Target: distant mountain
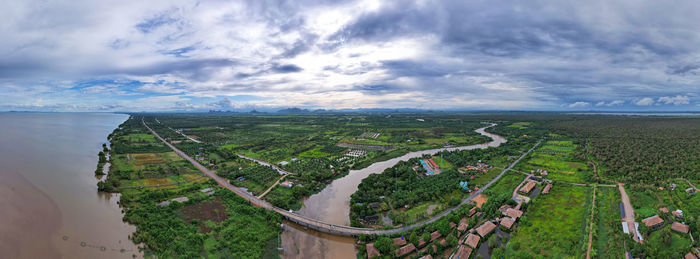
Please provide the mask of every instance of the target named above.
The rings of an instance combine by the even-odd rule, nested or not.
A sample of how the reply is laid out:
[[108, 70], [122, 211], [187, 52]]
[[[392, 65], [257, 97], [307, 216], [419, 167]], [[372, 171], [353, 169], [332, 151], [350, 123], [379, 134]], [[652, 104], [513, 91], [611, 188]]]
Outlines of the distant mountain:
[[311, 112], [307, 109], [302, 109], [294, 107], [292, 108], [288, 108], [276, 111], [278, 112], [276, 113], [291, 113], [295, 114], [300, 113], [307, 113]]

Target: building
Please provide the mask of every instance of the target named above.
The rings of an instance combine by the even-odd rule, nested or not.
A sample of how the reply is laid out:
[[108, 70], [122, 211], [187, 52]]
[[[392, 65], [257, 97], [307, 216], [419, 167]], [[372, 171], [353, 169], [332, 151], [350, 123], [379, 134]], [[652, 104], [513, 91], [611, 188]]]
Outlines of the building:
[[677, 185], [673, 183], [671, 183], [670, 186], [670, 188], [672, 191], [676, 189], [677, 187]]
[[499, 211], [504, 215], [506, 215], [507, 209], [509, 209], [512, 207], [509, 205], [506, 204], [502, 205], [499, 209]]
[[295, 184], [289, 181], [285, 181], [279, 184], [282, 185], [280, 186], [287, 188], [292, 188], [294, 185]]
[[542, 194], [548, 194], [551, 188], [552, 188], [552, 184], [550, 183], [546, 185], [542, 192]]
[[651, 228], [654, 229], [660, 226], [664, 221], [659, 215], [656, 215], [649, 217], [642, 220], [642, 221], [646, 226]]
[[477, 211], [477, 207], [472, 207], [469, 211], [469, 217], [472, 217]]
[[481, 238], [479, 235], [471, 234], [472, 233], [468, 234], [464, 242], [464, 244], [475, 249], [476, 249]]
[[368, 243], [370, 244], [366, 244], [366, 246], [367, 258], [371, 258], [380, 256], [380, 252], [374, 247], [374, 243]]
[[536, 182], [532, 181], [528, 181], [523, 187], [521, 187], [519, 191], [526, 194], [529, 194], [536, 185]]
[[683, 211], [679, 209], [676, 210], [671, 213], [676, 217], [681, 218], [683, 218]]
[[692, 252], [688, 252], [684, 257], [684, 259], [698, 259], [698, 257], [697, 256], [692, 254]]
[[432, 255], [428, 254], [428, 255], [418, 258], [420, 259], [433, 259]]
[[522, 216], [523, 212], [522, 211], [510, 208], [506, 210], [506, 215], [511, 218], [516, 219]]
[[375, 214], [376, 215], [369, 215], [364, 217], [364, 222], [370, 224], [376, 224], [379, 220], [379, 216]]
[[441, 237], [442, 235], [437, 231], [435, 231], [431, 233], [431, 238], [430, 240], [431, 242]]
[[684, 191], [686, 192], [694, 195], [695, 193], [695, 189], [691, 187], [689, 188], [688, 188]]
[[468, 224], [464, 222], [461, 222], [458, 227], [457, 230], [461, 232], [463, 232], [467, 230], [468, 226]]
[[409, 254], [417, 249], [416, 248], [412, 243], [398, 249], [395, 251], [396, 257], [402, 257]]
[[468, 259], [470, 256], [473, 250], [472, 248], [465, 246], [459, 246], [458, 250], [453, 258], [456, 259]]
[[496, 227], [496, 225], [489, 221], [488, 221], [484, 223], [476, 229], [477, 233], [482, 237], [484, 237], [492, 232]]
[[673, 222], [671, 229], [682, 233], [686, 233], [686, 235], [689, 231], [689, 226], [682, 223], [677, 222]]
[[398, 246], [402, 246], [406, 245], [407, 241], [402, 237], [398, 237], [393, 239], [393, 244]]
[[667, 207], [663, 207], [659, 209], [661, 212], [665, 213], [669, 213], [669, 211]]
[[457, 226], [458, 225], [452, 222], [449, 222], [449, 225], [451, 229]]
[[501, 219], [500, 226], [502, 226], [507, 229], [511, 229], [514, 224], [516, 220], [514, 218], [508, 217], [504, 217], [506, 218]]

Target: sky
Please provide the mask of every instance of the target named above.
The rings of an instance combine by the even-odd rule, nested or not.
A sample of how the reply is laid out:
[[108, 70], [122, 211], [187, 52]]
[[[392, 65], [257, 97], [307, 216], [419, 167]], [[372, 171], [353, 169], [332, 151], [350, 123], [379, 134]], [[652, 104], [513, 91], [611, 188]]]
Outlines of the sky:
[[0, 13], [0, 111], [144, 111], [273, 110], [290, 107], [313, 109], [405, 108], [433, 110], [674, 111], [700, 111], [700, 11], [700, 1], [524, 1], [476, 0], [414, 1], [234, 0], [220, 1], [138, 0], [103, 1], [4, 0]]

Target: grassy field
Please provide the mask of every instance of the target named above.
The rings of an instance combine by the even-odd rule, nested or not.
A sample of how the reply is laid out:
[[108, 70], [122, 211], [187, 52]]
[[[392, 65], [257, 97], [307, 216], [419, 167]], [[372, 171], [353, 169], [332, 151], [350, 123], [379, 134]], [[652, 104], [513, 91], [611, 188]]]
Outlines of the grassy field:
[[124, 136], [126, 137], [124, 138], [130, 142], [139, 143], [150, 142], [154, 142], [156, 141], [155, 136], [151, 134], [141, 133], [135, 133]]
[[481, 174], [475, 178], [469, 183], [481, 186], [485, 185], [487, 183], [497, 176], [504, 169], [497, 168], [493, 168], [488, 171], [488, 172]]
[[488, 188], [485, 192], [485, 194], [492, 193], [511, 193], [525, 178], [525, 176], [519, 173], [509, 171], [493, 185]]
[[528, 207], [527, 211], [520, 224], [507, 246], [506, 251], [507, 258], [584, 258], [587, 247], [587, 222], [589, 217], [592, 189], [587, 187], [559, 185], [546, 195], [541, 195], [534, 199]]
[[533, 124], [530, 122], [517, 122], [507, 126], [510, 127], [521, 129], [525, 129], [531, 126]]
[[527, 172], [538, 169], [547, 170], [548, 174], [547, 178], [560, 181], [582, 183], [588, 182], [591, 178], [593, 174], [592, 169], [585, 163], [573, 157], [574, 152], [577, 147], [571, 140], [549, 140], [544, 143], [533, 153], [530, 154], [526, 161], [520, 163], [517, 167], [519, 170]]
[[594, 238], [592, 257], [602, 258], [619, 258], [623, 256], [624, 252], [623, 242], [624, 238], [620, 223], [621, 221], [619, 210], [620, 194], [617, 188], [599, 187], [596, 192], [596, 209], [594, 231], [598, 234]]

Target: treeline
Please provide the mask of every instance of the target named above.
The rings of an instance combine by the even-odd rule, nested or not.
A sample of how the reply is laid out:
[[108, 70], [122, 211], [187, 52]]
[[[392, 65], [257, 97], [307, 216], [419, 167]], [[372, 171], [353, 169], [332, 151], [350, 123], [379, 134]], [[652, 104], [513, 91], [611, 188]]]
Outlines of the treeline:
[[700, 179], [700, 133], [700, 118], [677, 118], [602, 116], [586, 116], [570, 120], [549, 122], [543, 126], [556, 132], [577, 138], [577, 142], [589, 147], [587, 151], [595, 160], [601, 163], [604, 169], [599, 175], [622, 181], [633, 181], [653, 182], [673, 178], [679, 178]]

